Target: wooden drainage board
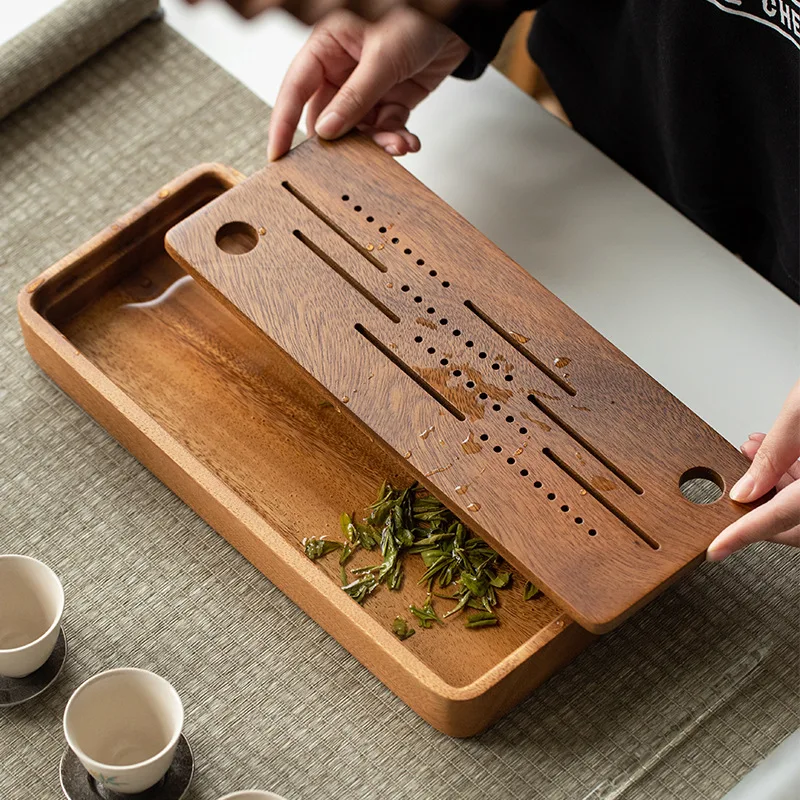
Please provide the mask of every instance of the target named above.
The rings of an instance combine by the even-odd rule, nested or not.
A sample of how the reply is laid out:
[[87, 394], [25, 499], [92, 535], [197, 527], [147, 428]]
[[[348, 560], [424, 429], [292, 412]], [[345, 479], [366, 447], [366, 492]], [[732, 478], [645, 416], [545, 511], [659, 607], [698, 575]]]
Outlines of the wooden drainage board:
[[[311, 140], [174, 226], [166, 236], [166, 248], [175, 260], [243, 320], [265, 334], [383, 444], [403, 459], [416, 477], [585, 628], [599, 634], [614, 627], [701, 558], [716, 533], [749, 509], [729, 501], [727, 490], [748, 466], [740, 453], [394, 161], [360, 136], [352, 136], [333, 145]], [[695, 504], [684, 497], [680, 486], [699, 477], [719, 486], [715, 503]]]

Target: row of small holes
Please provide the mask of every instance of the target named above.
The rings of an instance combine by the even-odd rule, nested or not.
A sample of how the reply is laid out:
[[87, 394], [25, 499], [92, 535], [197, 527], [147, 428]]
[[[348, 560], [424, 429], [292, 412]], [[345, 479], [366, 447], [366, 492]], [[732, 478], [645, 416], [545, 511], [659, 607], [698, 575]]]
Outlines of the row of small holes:
[[[423, 258], [418, 258], [415, 263], [419, 266], [424, 266], [425, 262]], [[400, 239], [394, 236], [390, 242], [395, 245], [400, 244]], [[378, 231], [382, 234], [387, 233], [388, 229], [384, 226], [380, 226]], [[431, 277], [437, 277], [438, 274], [436, 270], [432, 269], [428, 272]], [[450, 281], [442, 281], [441, 284], [445, 289], [450, 287]], [[354, 211], [360, 213], [363, 208], [359, 205], [355, 205], [353, 208]], [[411, 248], [405, 248], [403, 252], [409, 256], [413, 254]], [[350, 195], [344, 194], [341, 199], [347, 203], [350, 199]], [[369, 223], [374, 222], [374, 217], [368, 215], [365, 220]]]
[[[522, 469], [519, 474], [523, 477], [527, 477], [530, 472], [526, 469]], [[570, 510], [568, 505], [561, 505], [561, 511], [567, 514]], [[515, 465], [516, 459], [510, 456], [507, 460], [508, 465]], [[495, 453], [502, 453], [502, 448], [499, 444], [493, 447]], [[454, 377], [461, 377], [462, 371], [457, 369], [452, 372]], [[503, 378], [508, 382], [513, 381], [513, 376], [507, 373]], [[500, 363], [492, 363], [492, 369], [496, 371], [500, 370]], [[439, 363], [446, 367], [449, 363], [447, 358], [442, 358]], [[501, 411], [501, 405], [496, 403], [491, 407], [495, 411]], [[547, 498], [552, 501], [556, 499], [555, 493], [549, 492]], [[506, 422], [511, 423], [515, 421], [513, 415], [506, 416]], [[537, 480], [533, 483], [535, 488], [542, 488], [542, 482]], [[432, 355], [436, 353], [435, 347], [428, 347], [427, 352]], [[474, 388], [475, 384], [471, 380], [466, 382], [467, 388]], [[583, 518], [575, 517], [574, 522], [579, 525], [583, 523]], [[432, 277], [437, 277], [437, 270], [430, 270], [428, 274]], [[400, 288], [404, 292], [410, 292], [410, 286], [404, 285]], [[427, 314], [435, 314], [435, 308], [431, 307], [427, 308]], [[415, 342], [423, 343], [423, 336], [415, 336]], [[478, 357], [482, 359], [487, 358], [487, 354], [481, 350]], [[594, 537], [597, 533], [595, 529], [590, 529], [587, 534]], [[369, 223], [375, 222], [373, 216], [367, 216], [365, 220]], [[414, 300], [417, 304], [422, 302], [422, 296], [415, 296]], [[527, 434], [527, 429], [521, 426], [519, 430], [521, 435]], [[442, 326], [448, 325], [448, 320], [444, 318], [439, 321]], [[481, 434], [479, 438], [483, 441], [487, 441], [489, 437], [485, 434]], [[451, 332], [455, 336], [461, 336], [461, 331], [456, 329]], [[450, 287], [450, 283], [442, 280], [442, 285], [445, 289]], [[470, 339], [464, 344], [468, 347], [473, 347], [474, 343]], [[412, 255], [412, 250], [406, 247], [403, 254]], [[486, 393], [480, 393], [479, 397], [484, 400], [489, 398]], [[399, 239], [395, 236], [391, 241], [394, 245], [399, 244]], [[388, 230], [382, 225], [378, 231], [385, 234]], [[417, 265], [424, 266], [424, 259], [417, 259]], [[353, 211], [360, 212], [362, 207], [356, 204]], [[349, 200], [349, 195], [343, 195], [342, 200], [346, 202]]]
[[[479, 436], [480, 441], [486, 442], [489, 438], [488, 434], [484, 433]], [[528, 477], [530, 473], [527, 469], [522, 469], [519, 474], [523, 477]], [[498, 454], [502, 452], [502, 447], [499, 445], [495, 445], [492, 450]], [[516, 459], [513, 457], [508, 457], [506, 462], [510, 465], [516, 464]], [[515, 418], [511, 415], [508, 415], [505, 421], [510, 424], [515, 422]], [[581, 525], [585, 521], [580, 517], [574, 517], [575, 524]], [[495, 403], [491, 408], [495, 411], [500, 411], [502, 408], [500, 404]], [[568, 513], [570, 509], [568, 505], [561, 505], [561, 512]], [[552, 501], [556, 499], [556, 494], [551, 492], [547, 496], [548, 500]], [[447, 358], [441, 358], [440, 365], [447, 366], [449, 362]], [[462, 374], [461, 370], [454, 370], [452, 374], [456, 377], [460, 377]], [[538, 480], [534, 482], [534, 488], [542, 488], [542, 483]], [[417, 343], [423, 343], [423, 337], [418, 335], [414, 338]], [[528, 430], [524, 426], [519, 429], [521, 435], [527, 434]], [[426, 351], [430, 354], [435, 354], [436, 351], [434, 347], [429, 347]], [[587, 534], [594, 537], [597, 533], [595, 529], [590, 529]], [[482, 393], [478, 396], [482, 399], [487, 399], [488, 395]], [[472, 381], [468, 381], [466, 385], [471, 388], [475, 385]]]

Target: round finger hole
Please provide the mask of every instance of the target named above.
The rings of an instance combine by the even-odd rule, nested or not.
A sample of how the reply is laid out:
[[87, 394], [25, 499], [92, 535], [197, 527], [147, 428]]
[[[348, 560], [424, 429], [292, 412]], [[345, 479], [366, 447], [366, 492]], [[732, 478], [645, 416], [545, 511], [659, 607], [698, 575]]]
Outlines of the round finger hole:
[[217, 246], [226, 253], [236, 255], [248, 253], [257, 245], [259, 238], [257, 230], [250, 224], [239, 221], [225, 223], [217, 232], [215, 239]]
[[704, 505], [716, 502], [723, 496], [725, 489], [724, 479], [716, 472], [708, 467], [694, 467], [684, 472], [679, 481], [679, 487], [682, 494], [686, 499], [695, 504]]

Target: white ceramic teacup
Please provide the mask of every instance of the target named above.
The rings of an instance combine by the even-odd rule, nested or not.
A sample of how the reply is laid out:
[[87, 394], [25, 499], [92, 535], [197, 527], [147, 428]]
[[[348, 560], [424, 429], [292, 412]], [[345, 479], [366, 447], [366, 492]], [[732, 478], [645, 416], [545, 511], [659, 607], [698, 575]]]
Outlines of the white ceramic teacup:
[[184, 712], [180, 698], [171, 684], [163, 678], [149, 671], [132, 668], [123, 668], [103, 672], [89, 679], [74, 692], [66, 707], [64, 715], [64, 732], [68, 744], [86, 769], [97, 782], [117, 793], [132, 794], [144, 791], [159, 782], [171, 765], [183, 726]]
[[240, 791], [230, 794], [218, 799], [221, 800], [283, 800], [285, 799], [271, 792], [253, 790], [247, 791]]
[[50, 568], [36, 559], [21, 555], [0, 555], [0, 675], [13, 678], [23, 677], [39, 669], [51, 655], [58, 638], [64, 607], [64, 592], [61, 582]]

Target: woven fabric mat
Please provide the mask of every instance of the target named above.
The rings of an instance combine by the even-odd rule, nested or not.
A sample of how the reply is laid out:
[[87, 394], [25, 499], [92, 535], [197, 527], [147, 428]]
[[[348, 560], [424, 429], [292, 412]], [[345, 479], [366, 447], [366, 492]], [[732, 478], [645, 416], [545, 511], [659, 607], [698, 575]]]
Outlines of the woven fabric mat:
[[158, 11], [160, 0], [68, 0], [0, 48], [0, 118], [5, 116], [140, 22]]
[[198, 768], [189, 798], [211, 800], [236, 789], [262, 786], [294, 800], [435, 800], [632, 798], [716, 800], [800, 723], [799, 558], [787, 549], [757, 545], [717, 566], [702, 567], [614, 633], [603, 638], [488, 732], [472, 741], [452, 740], [432, 730], [128, 454], [36, 368], [25, 350], [15, 317], [15, 294], [24, 283], [180, 172], [201, 161], [220, 160], [249, 173], [262, 163], [269, 109], [163, 24], [146, 23], [0, 123], [0, 551], [34, 554], [52, 566], [65, 582], [70, 658], [57, 685], [32, 704], [0, 712], [0, 798], [59, 798], [57, 766], [64, 744], [60, 721], [67, 698], [78, 684], [100, 669], [128, 665], [153, 669], [175, 683], [186, 705], [186, 729]]

